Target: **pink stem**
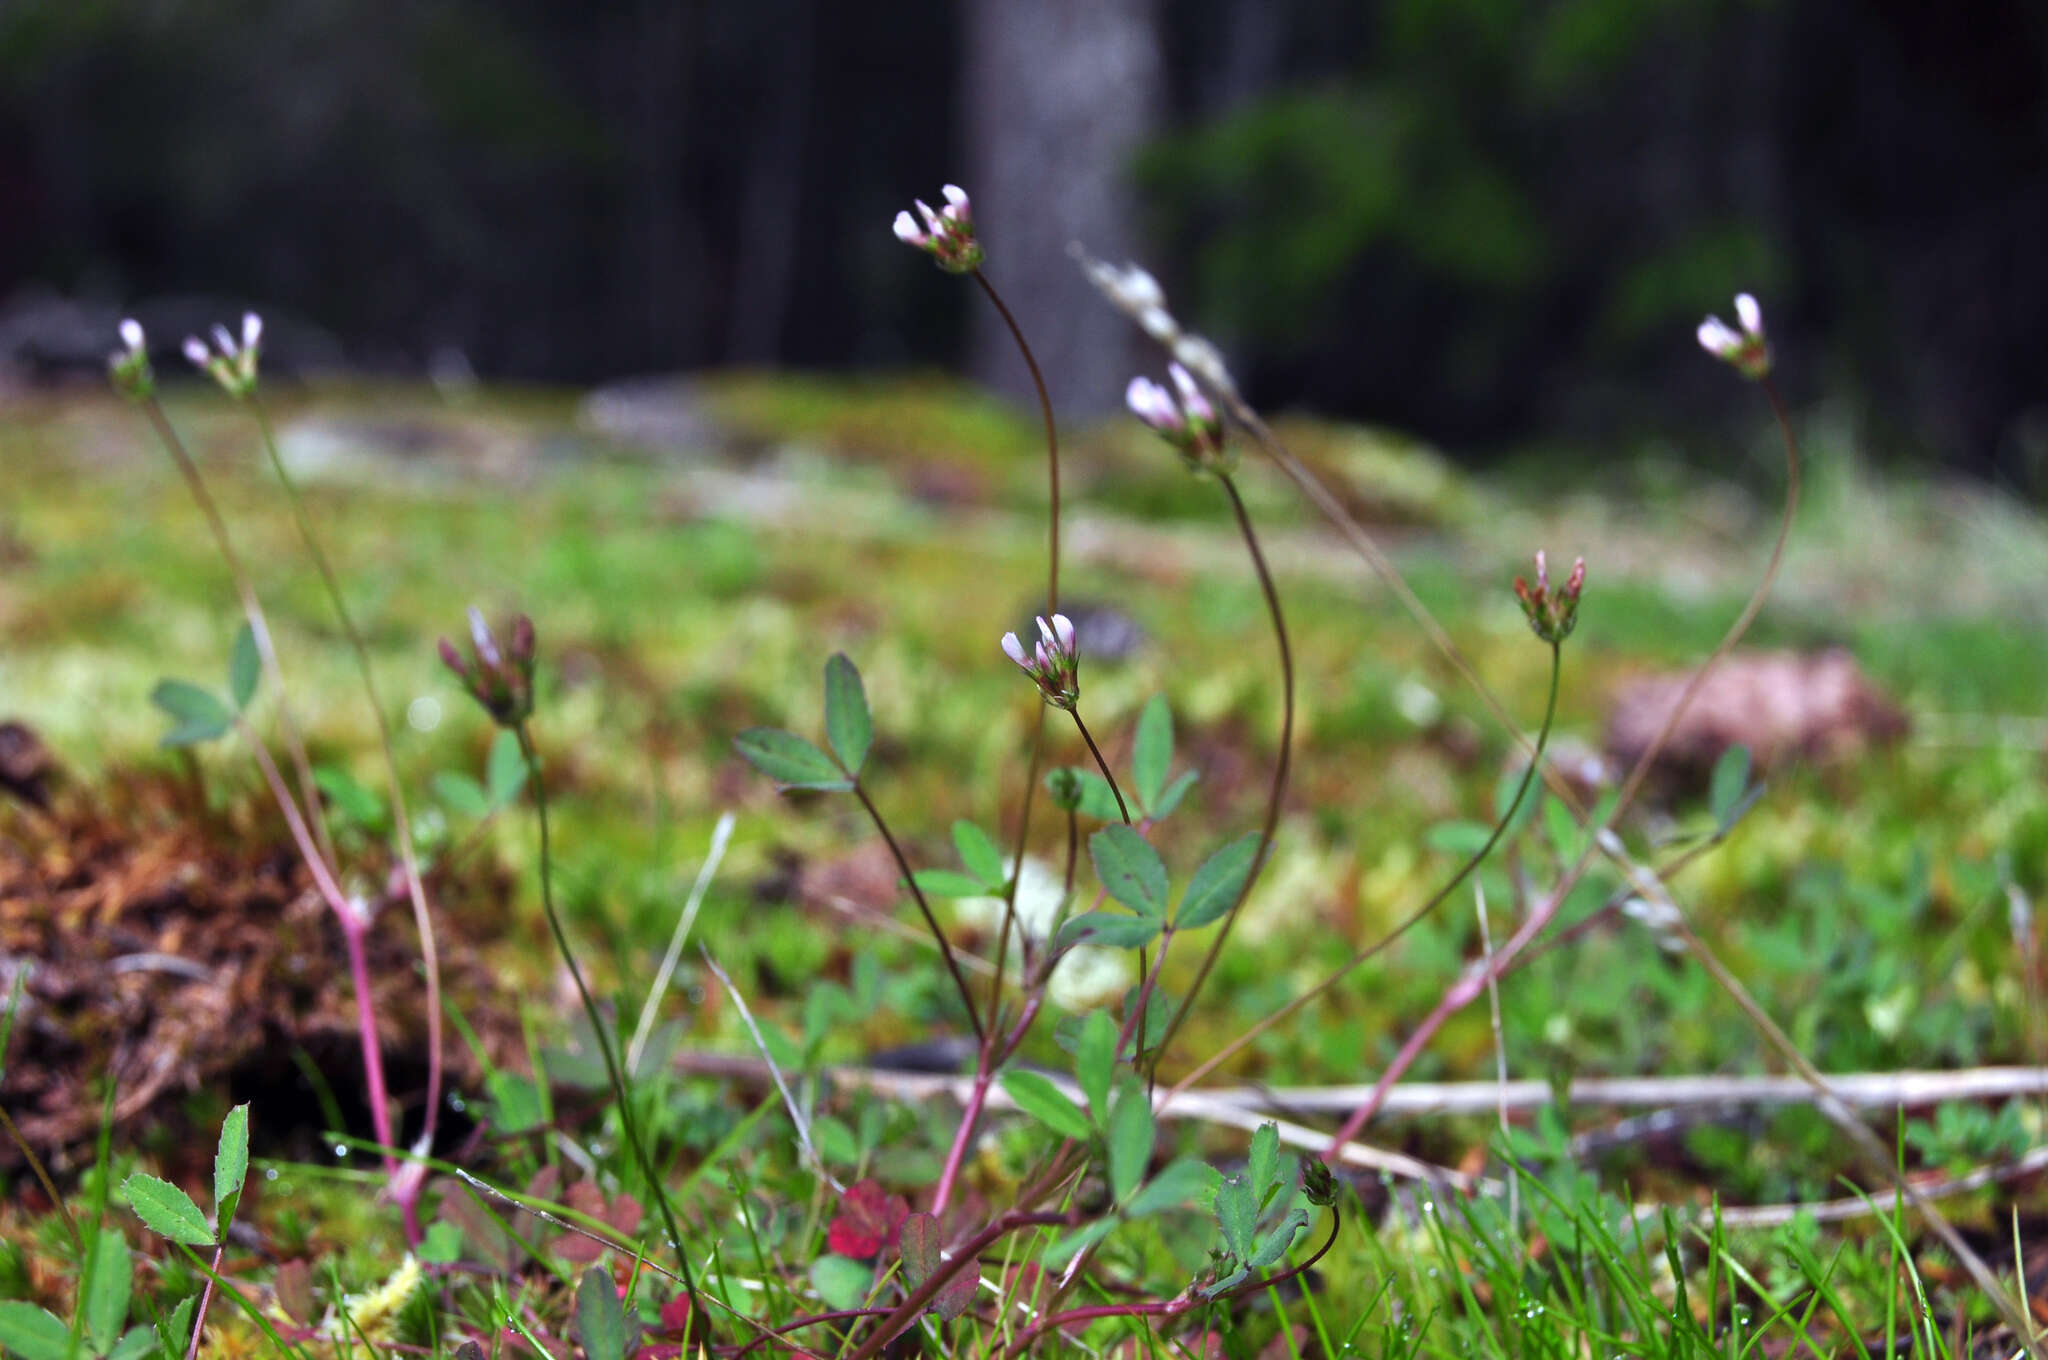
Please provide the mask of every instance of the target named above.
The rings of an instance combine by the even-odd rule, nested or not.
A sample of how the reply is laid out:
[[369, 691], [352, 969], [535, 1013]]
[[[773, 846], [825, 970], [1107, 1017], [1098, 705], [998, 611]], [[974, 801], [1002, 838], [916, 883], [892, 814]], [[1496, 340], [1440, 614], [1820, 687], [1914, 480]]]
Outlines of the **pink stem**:
[[[309, 827], [269, 753], [244, 720], [236, 723], [251, 751], [320, 894], [336, 916], [343, 932], [357, 1005], [359, 1036], [374, 1133], [380, 1145], [388, 1149], [394, 1145], [365, 946], [369, 923], [347, 899], [314, 844]], [[407, 1192], [406, 1216], [409, 1241], [416, 1246], [417, 1193]], [[384, 1154], [387, 1175], [396, 1177], [398, 1165], [389, 1153]]]
[[1034, 1022], [1043, 1002], [1043, 992], [1041, 988], [1028, 996], [1014, 1028], [998, 1045], [992, 1033], [990, 1043], [983, 1045], [973, 1085], [954, 1139], [946, 1158], [930, 1212], [936, 1217], [942, 1214], [949, 1201], [965, 1159], [966, 1151], [972, 1142], [996, 1071], [1018, 1047]]

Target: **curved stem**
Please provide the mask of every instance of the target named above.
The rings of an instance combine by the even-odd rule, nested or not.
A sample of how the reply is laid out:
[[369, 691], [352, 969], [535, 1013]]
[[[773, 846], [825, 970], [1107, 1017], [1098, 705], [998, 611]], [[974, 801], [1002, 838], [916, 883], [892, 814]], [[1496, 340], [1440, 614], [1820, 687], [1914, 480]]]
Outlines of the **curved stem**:
[[1209, 1296], [1183, 1295], [1172, 1300], [1137, 1303], [1094, 1305], [1072, 1309], [1044, 1317], [1013, 1340], [1003, 1353], [1005, 1358], [1025, 1354], [1039, 1337], [1050, 1331], [1071, 1323], [1085, 1322], [1114, 1317], [1174, 1317], [1198, 1307], [1227, 1301], [1283, 1283], [1308, 1271], [1332, 1248], [1341, 1228], [1341, 1216], [1333, 1207], [1331, 1231], [1324, 1243], [1305, 1261], [1269, 1278], [1247, 1281], [1224, 1292]]
[[973, 996], [945, 934], [940, 927], [923, 891], [919, 886], [905, 856], [861, 782], [855, 776], [852, 780], [852, 789], [890, 850], [916, 903], [941, 951], [942, 956], [958, 990], [978, 1043], [986, 1041], [986, 1034]]
[[1627, 874], [1626, 857], [1604, 845], [1605, 834], [1641, 789], [1649, 770], [1714, 666], [1733, 649], [1758, 615], [1780, 569], [1799, 503], [1801, 458], [1795, 432], [1775, 387], [1766, 379], [1761, 382], [1784, 437], [1787, 463], [1786, 497], [1780, 524], [1763, 576], [1733, 623], [1687, 684], [1651, 743], [1637, 760], [1605, 821], [1588, 835], [1586, 848], [1495, 957], [1478, 969], [1469, 968], [1446, 992], [1435, 1008], [1407, 1040], [1379, 1079], [1367, 1101], [1348, 1117], [1331, 1143], [1333, 1148], [1350, 1139], [1376, 1113], [1389, 1090], [1450, 1015], [1478, 997], [1487, 978], [1497, 978], [1555, 918], [1567, 895], [1586, 873], [1597, 854], [1615, 857]]
[[1068, 710], [1078, 730], [1111, 790], [1124, 824], [1129, 826], [1132, 820], [1119, 786], [1109, 766], [1080, 716], [1077, 707]]
[[[299, 492], [284, 463], [265, 407], [252, 397], [249, 403], [272, 468], [286, 496], [298, 533], [315, 565], [351, 649], [377, 727], [391, 801], [402, 870], [420, 944], [425, 977], [425, 1008], [427, 1017], [428, 1069], [422, 1139], [430, 1147], [438, 1124], [444, 1061], [441, 1007], [441, 983], [435, 932], [427, 905], [388, 716], [383, 705], [364, 639], [346, 604], [338, 579], [312, 527]], [[409, 1238], [418, 1239], [418, 1195], [415, 1189], [402, 1204]]]
[[582, 1004], [619, 1107], [622, 1128], [678, 1258], [683, 1284], [694, 1314], [700, 1306], [683, 1238], [667, 1195], [641, 1137], [629, 1093], [602, 1016], [588, 988], [563, 927], [552, 895], [552, 865], [548, 807], [542, 770], [527, 724], [522, 722], [512, 727], [526, 765], [537, 817], [540, 855], [539, 871], [544, 912], [552, 934]]
[[331, 862], [334, 852], [307, 752], [291, 710], [287, 688], [265, 614], [251, 579], [233, 546], [223, 518], [195, 464], [155, 396], [143, 402], [144, 411], [183, 478], [208, 527], [237, 591], [263, 666], [278, 694], [279, 730], [293, 764], [305, 810], [321, 856]]
[[899, 1304], [850, 1356], [848, 1360], [871, 1360], [898, 1335], [916, 1319], [953, 1277], [976, 1262], [981, 1252], [1005, 1235], [1023, 1228], [1042, 1226], [1073, 1226], [1081, 1220], [1078, 1211], [1032, 1211], [1012, 1209], [999, 1216], [961, 1246]]
[[1561, 647], [1553, 645], [1548, 697], [1531, 758], [1511, 803], [1496, 821], [1485, 843], [1473, 853], [1433, 895], [1401, 921], [1390, 933], [1358, 953], [1318, 984], [1298, 995], [1185, 1075], [1169, 1092], [1170, 1099], [1202, 1079], [1262, 1035], [1332, 989], [1352, 971], [1391, 946], [1440, 905], [1470, 877], [1498, 845], [1532, 787], [1553, 727], [1560, 687]]
[[1295, 675], [1289, 638], [1277, 590], [1247, 510], [1232, 478], [1226, 473], [1219, 473], [1217, 478], [1226, 493], [1256, 573], [1271, 618], [1283, 683], [1283, 715], [1278, 754], [1259, 840], [1249, 871], [1179, 1006], [1157, 1045], [1162, 1055], [1184, 1021], [1227, 942], [1240, 911], [1264, 869], [1273, 841], [1290, 769], [1292, 735], [1295, 713]]
[[1050, 498], [1047, 615], [1057, 612], [1060, 553], [1060, 479], [1057, 430], [1047, 388], [1037, 361], [1011, 311], [983, 272], [977, 268], [972, 275], [996, 309], [1007, 327], [1029, 370], [1037, 395], [1045, 428], [1048, 454], [1049, 494]]

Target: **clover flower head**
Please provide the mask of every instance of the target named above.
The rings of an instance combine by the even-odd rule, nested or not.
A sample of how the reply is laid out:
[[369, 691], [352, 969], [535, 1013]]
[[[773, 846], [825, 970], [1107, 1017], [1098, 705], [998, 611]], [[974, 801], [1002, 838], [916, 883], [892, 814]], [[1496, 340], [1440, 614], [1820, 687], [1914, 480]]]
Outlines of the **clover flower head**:
[[468, 612], [472, 653], [467, 659], [449, 639], [442, 638], [437, 646], [443, 663], [499, 725], [510, 728], [519, 726], [532, 713], [535, 658], [535, 632], [530, 618], [522, 613], [512, 620], [510, 646], [502, 646], [479, 609], [472, 607]]
[[894, 220], [893, 231], [899, 239], [932, 255], [939, 267], [951, 273], [969, 273], [978, 268], [986, 257], [975, 236], [969, 195], [957, 185], [945, 185], [942, 191], [946, 206], [936, 212], [922, 200], [915, 200], [914, 204], [924, 224], [922, 228], [908, 211], [900, 211]]
[[1709, 316], [1700, 323], [1697, 332], [1699, 343], [1707, 353], [1732, 365], [1745, 376], [1754, 379], [1763, 379], [1771, 370], [1773, 357], [1765, 334], [1760, 306], [1754, 296], [1744, 292], [1735, 298], [1735, 309], [1740, 328], [1731, 327], [1717, 316]]
[[212, 350], [196, 336], [188, 336], [183, 344], [183, 354], [199, 370], [215, 380], [230, 396], [245, 399], [253, 395], [256, 389], [263, 325], [260, 317], [254, 311], [244, 315], [239, 341], [224, 325], [217, 324], [211, 328], [214, 344]]
[[1577, 558], [1566, 582], [1553, 593], [1548, 576], [1546, 554], [1539, 550], [1535, 555], [1536, 582], [1533, 587], [1518, 575], [1514, 583], [1515, 593], [1527, 620], [1538, 638], [1554, 645], [1561, 644], [1575, 628], [1578, 606], [1585, 579], [1584, 557]]
[[115, 387], [125, 395], [138, 400], [147, 399], [154, 391], [154, 375], [149, 359], [145, 333], [139, 322], [133, 318], [125, 318], [120, 323], [117, 331], [123, 346], [109, 355], [109, 371]]
[[1168, 366], [1178, 397], [1151, 379], [1142, 376], [1133, 378], [1126, 389], [1126, 404], [1135, 416], [1175, 448], [1192, 470], [1229, 471], [1230, 463], [1222, 423], [1212, 403], [1185, 366], [1177, 362]]
[[1074, 625], [1065, 615], [1054, 613], [1049, 620], [1042, 616], [1036, 620], [1041, 638], [1028, 653], [1015, 632], [1005, 633], [1001, 640], [1002, 650], [1038, 687], [1047, 703], [1071, 711], [1078, 700], [1078, 653]]

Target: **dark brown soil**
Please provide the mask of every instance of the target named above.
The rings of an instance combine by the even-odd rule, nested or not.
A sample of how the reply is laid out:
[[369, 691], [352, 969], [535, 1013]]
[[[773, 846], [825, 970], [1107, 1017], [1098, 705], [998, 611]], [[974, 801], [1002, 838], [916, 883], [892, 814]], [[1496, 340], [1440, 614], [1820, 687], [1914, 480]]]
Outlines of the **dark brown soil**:
[[[292, 1054], [301, 1050], [323, 1074], [352, 1123], [366, 1131], [353, 996], [339, 929], [273, 813], [256, 804], [203, 813], [196, 790], [159, 774], [111, 776], [96, 790], [58, 782], [41, 805], [0, 790], [0, 995], [20, 990], [0, 1083], [0, 1098], [25, 1140], [57, 1169], [89, 1156], [112, 1079], [114, 1136], [180, 1123], [189, 1093], [205, 1090], [240, 1099], [262, 1091], [272, 1098], [265, 1123], [274, 1145], [306, 1140], [326, 1125]], [[374, 997], [391, 1091], [412, 1126], [425, 1085], [425, 1006], [410, 905], [402, 897], [382, 907], [369, 942]], [[445, 988], [497, 1061], [518, 1053], [518, 1027], [478, 956], [479, 924], [496, 919], [504, 888], [467, 873], [459, 902], [430, 883]], [[467, 1084], [476, 1072], [472, 1056], [450, 1026], [446, 1044], [450, 1083]], [[348, 866], [367, 882], [383, 882], [388, 870], [371, 849]], [[0, 1138], [0, 1167], [19, 1163], [20, 1149]]]

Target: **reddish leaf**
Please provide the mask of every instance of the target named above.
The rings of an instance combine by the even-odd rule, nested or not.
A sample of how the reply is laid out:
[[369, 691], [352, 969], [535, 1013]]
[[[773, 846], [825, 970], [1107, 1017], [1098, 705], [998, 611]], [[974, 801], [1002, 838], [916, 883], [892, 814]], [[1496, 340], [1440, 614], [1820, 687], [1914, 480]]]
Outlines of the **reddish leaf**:
[[910, 1289], [917, 1289], [938, 1269], [941, 1263], [940, 1231], [936, 1220], [929, 1213], [919, 1213], [910, 1216], [900, 1230], [900, 1249], [905, 1282]]
[[979, 1259], [968, 1262], [942, 1287], [934, 1299], [932, 1309], [943, 1319], [949, 1320], [958, 1317], [972, 1305], [979, 1283]]
[[895, 1242], [899, 1231], [908, 1215], [907, 1201], [900, 1195], [887, 1195], [876, 1181], [868, 1178], [848, 1188], [842, 1196], [840, 1212], [828, 1227], [828, 1244], [832, 1252], [856, 1260], [869, 1260]]
[[662, 1306], [659, 1311], [659, 1322], [662, 1336], [680, 1340], [688, 1326], [691, 1314], [691, 1302], [688, 1293], [679, 1293]]

